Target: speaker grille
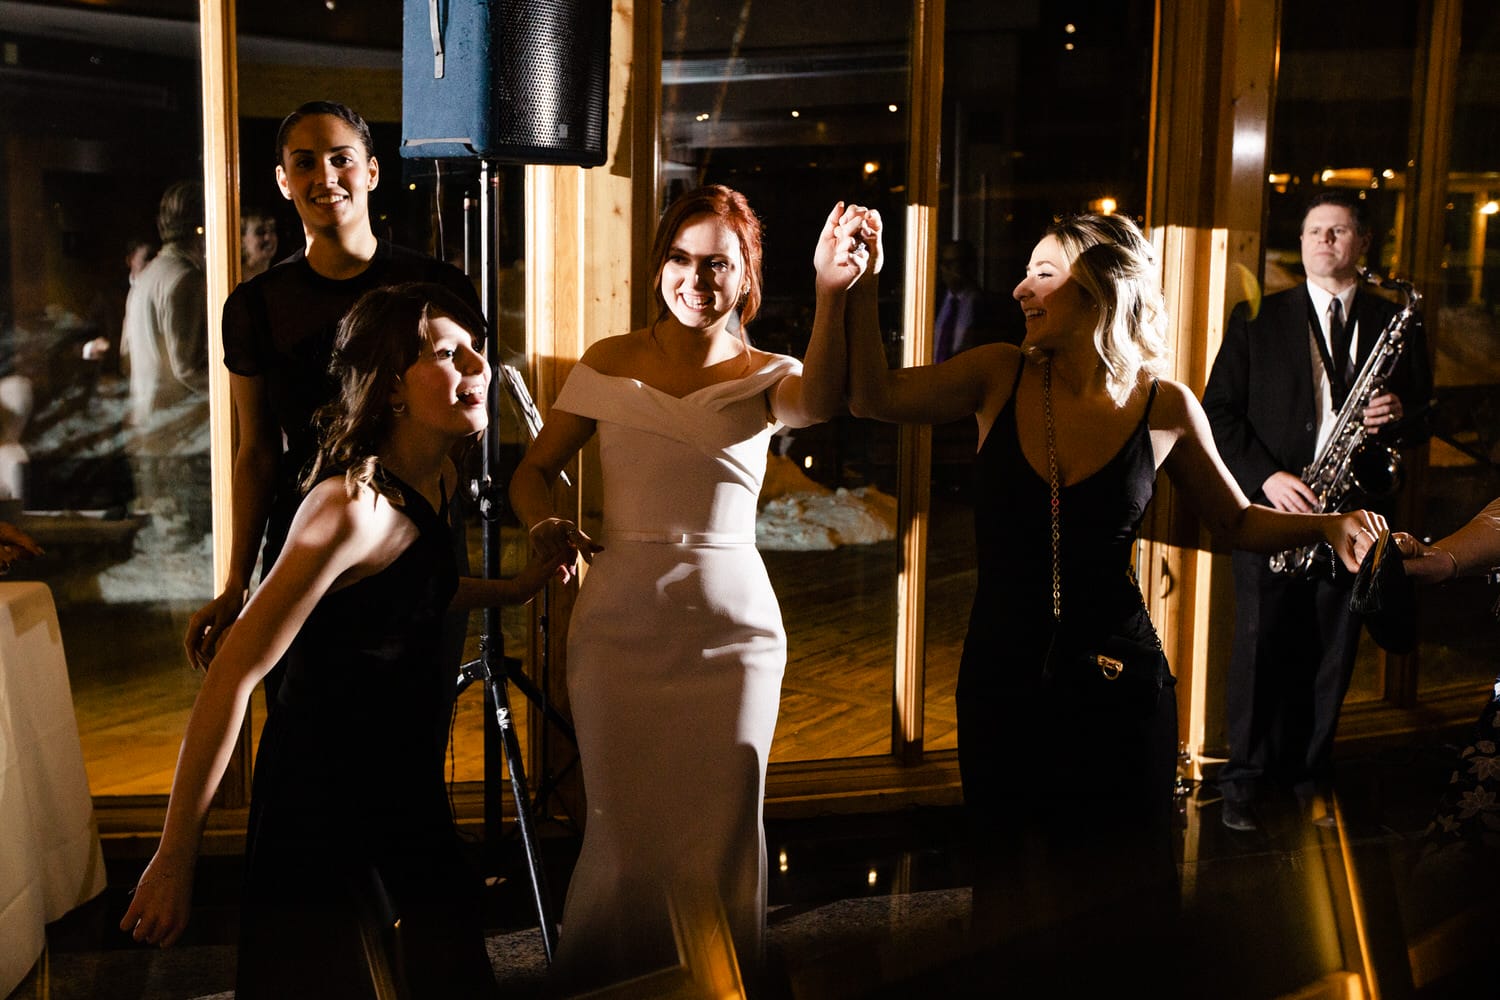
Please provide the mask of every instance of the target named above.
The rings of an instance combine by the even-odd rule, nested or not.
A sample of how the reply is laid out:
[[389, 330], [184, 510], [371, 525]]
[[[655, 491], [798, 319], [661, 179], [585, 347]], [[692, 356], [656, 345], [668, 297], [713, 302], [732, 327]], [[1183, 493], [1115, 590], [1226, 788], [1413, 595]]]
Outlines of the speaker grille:
[[497, 75], [497, 136], [500, 145], [571, 153], [568, 162], [582, 162], [579, 151], [595, 155], [594, 163], [603, 163], [607, 112], [608, 57], [610, 0], [500, 0], [494, 6], [501, 71]]

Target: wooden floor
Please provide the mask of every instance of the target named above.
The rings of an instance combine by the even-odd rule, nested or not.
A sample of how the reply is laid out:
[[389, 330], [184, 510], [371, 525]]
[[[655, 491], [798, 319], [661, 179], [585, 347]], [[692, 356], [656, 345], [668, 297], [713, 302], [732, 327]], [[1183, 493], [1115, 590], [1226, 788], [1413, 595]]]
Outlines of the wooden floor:
[[[821, 552], [766, 552], [765, 559], [781, 604], [788, 634], [789, 658], [772, 758], [776, 762], [885, 754], [889, 751], [891, 734], [897, 554], [894, 541]], [[169, 789], [180, 740], [200, 679], [187, 665], [179, 644], [191, 609], [90, 604], [59, 608], [84, 754], [92, 791], [100, 796], [165, 794]], [[932, 528], [933, 556], [929, 565], [926, 748], [938, 749], [955, 745], [953, 683], [973, 586], [969, 515], [960, 507], [938, 505]], [[483, 706], [480, 688], [472, 687], [462, 695], [454, 720], [450, 776], [457, 781], [481, 780]], [[512, 689], [511, 700], [523, 746], [530, 721], [523, 697]], [[265, 713], [258, 704], [251, 711], [256, 733]]]

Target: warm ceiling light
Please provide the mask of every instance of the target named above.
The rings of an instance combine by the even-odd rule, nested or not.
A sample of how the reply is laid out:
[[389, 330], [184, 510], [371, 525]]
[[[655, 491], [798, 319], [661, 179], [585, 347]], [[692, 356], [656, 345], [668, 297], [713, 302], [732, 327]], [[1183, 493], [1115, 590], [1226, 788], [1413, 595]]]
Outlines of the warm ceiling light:
[[876, 173], [880, 168], [880, 164], [875, 161], [866, 161], [863, 167], [863, 171], [867, 176]]
[[894, 103], [888, 105], [888, 112], [894, 113], [898, 111], [898, 105]]
[[1076, 33], [1076, 25], [1069, 23], [1064, 26], [1065, 33], [1070, 34]]
[[1479, 209], [1480, 214], [1487, 215], [1493, 215], [1500, 211], [1500, 202], [1491, 199]]
[[796, 118], [800, 118], [800, 111], [795, 109], [790, 112], [791, 117]]

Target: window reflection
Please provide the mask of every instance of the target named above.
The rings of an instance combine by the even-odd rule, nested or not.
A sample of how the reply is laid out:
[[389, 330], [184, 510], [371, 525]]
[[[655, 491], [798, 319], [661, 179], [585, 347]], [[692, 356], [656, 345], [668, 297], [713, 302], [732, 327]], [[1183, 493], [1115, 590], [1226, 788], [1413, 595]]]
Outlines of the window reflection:
[[[131, 378], [138, 352], [125, 349], [127, 304], [147, 262], [164, 245], [157, 223], [163, 195], [176, 181], [203, 178], [198, 24], [162, 16], [161, 3], [113, 3], [106, 9], [8, 2], [0, 70], [0, 121], [6, 153], [0, 165], [0, 409], [0, 517], [18, 522], [47, 548], [49, 555], [23, 571], [50, 584], [58, 606], [86, 763], [95, 796], [166, 793], [186, 719], [200, 683], [180, 650], [187, 617], [214, 594], [211, 539], [201, 518], [208, 494], [207, 425], [201, 391], [150, 409], [151, 449], [140, 449], [142, 420], [131, 413]], [[380, 0], [331, 10], [240, 5], [239, 65], [241, 206], [275, 237], [277, 260], [302, 245], [300, 222], [274, 183], [274, 133], [282, 115], [307, 99], [334, 98], [358, 108], [371, 120], [385, 179], [372, 204], [379, 236], [462, 264], [466, 249], [477, 259], [477, 192], [477, 165], [400, 160], [400, 2]], [[521, 342], [521, 167], [498, 170], [503, 222], [499, 239], [500, 339], [513, 352]], [[481, 777], [478, 688], [466, 694], [455, 728], [457, 780]], [[529, 636], [525, 609], [506, 609], [506, 651], [518, 656]], [[524, 538], [504, 533], [502, 573], [512, 573], [524, 562]], [[219, 334], [216, 308], [209, 306], [197, 349]], [[515, 423], [503, 412], [500, 434], [515, 449]], [[469, 532], [472, 565], [480, 566], [478, 523]], [[166, 384], [171, 359], [161, 357], [156, 382]], [[150, 501], [142, 501], [141, 481], [157, 484]], [[195, 391], [208, 373], [192, 369]]]
[[[1145, 203], [1153, 5], [1139, 1], [1067, 16], [1055, 9], [972, 2], [949, 4], [946, 24], [938, 262], [933, 337], [935, 357], [951, 342], [960, 349], [993, 339], [1019, 343], [1024, 333], [1021, 313], [1010, 297], [1034, 245], [1055, 214], [1089, 211], [1143, 215]], [[974, 419], [933, 428], [926, 608], [925, 746], [930, 749], [955, 747], [954, 688], [974, 591], [972, 467], [978, 438]], [[947, 295], [962, 288], [966, 294], [960, 323]]]
[[[1460, 525], [1500, 492], [1500, 230], [1496, 199], [1500, 199], [1500, 137], [1494, 127], [1494, 68], [1500, 55], [1500, 9], [1484, 4], [1464, 4], [1445, 209], [1441, 286], [1427, 289], [1429, 312], [1436, 312], [1434, 375], [1437, 404], [1429, 472], [1419, 508], [1422, 534], [1439, 538]], [[1419, 689], [1425, 694], [1457, 685], [1473, 689], [1494, 677], [1491, 607], [1495, 589], [1477, 578], [1445, 584], [1440, 594], [1423, 594]]]
[[[817, 233], [835, 201], [859, 202], [881, 209], [886, 225], [886, 276], [902, 274], [910, 7], [905, 4], [865, 5], [857, 18], [833, 17], [814, 4], [677, 4], [663, 6], [662, 137], [663, 208], [673, 196], [703, 183], [724, 183], [743, 192], [762, 219], [765, 235], [765, 299], [749, 334], [759, 348], [801, 357], [807, 348], [813, 307], [811, 253]], [[846, 418], [777, 435], [761, 499], [759, 544], [782, 608], [790, 652], [772, 760], [819, 759], [888, 752], [890, 744], [897, 556], [895, 540], [895, 428]], [[882, 321], [895, 345], [902, 297], [898, 278], [882, 282]]]
[[[1374, 233], [1365, 266], [1377, 271], [1392, 270], [1408, 278], [1413, 262], [1402, 258], [1402, 235], [1411, 224], [1411, 204], [1406, 193], [1411, 175], [1410, 132], [1413, 112], [1411, 96], [1416, 65], [1417, 13], [1413, 6], [1390, 18], [1362, 17], [1358, 3], [1344, 3], [1331, 10], [1288, 9], [1282, 25], [1281, 54], [1270, 156], [1270, 187], [1263, 289], [1268, 295], [1303, 281], [1299, 229], [1307, 201], [1320, 190], [1334, 187], [1359, 193]], [[1363, 633], [1346, 704], [1385, 697], [1385, 661], [1369, 636]], [[1416, 461], [1410, 447], [1405, 458], [1408, 470]], [[1427, 311], [1433, 306], [1428, 289], [1416, 289], [1428, 298]]]
[[198, 36], [193, 22], [124, 17], [39, 4], [9, 4], [16, 13], [4, 30], [3, 98], [6, 157], [0, 163], [7, 205], [0, 275], [0, 394], [9, 433], [2, 460], [9, 512], [48, 549], [48, 557], [27, 570], [51, 585], [58, 607], [91, 785], [96, 795], [166, 792], [184, 719], [198, 685], [179, 649], [187, 615], [212, 594], [208, 501], [207, 379]]
[[[1500, 491], [1500, 368], [1496, 365], [1495, 271], [1486, 207], [1500, 175], [1500, 147], [1488, 122], [1490, 95], [1484, 82], [1495, 55], [1500, 17], [1487, 5], [1466, 4], [1448, 170], [1443, 260], [1437, 269], [1408, 258], [1414, 206], [1409, 194], [1419, 155], [1412, 147], [1413, 91], [1420, 92], [1416, 43], [1424, 34], [1416, 5], [1387, 5], [1386, 16], [1370, 17], [1367, 4], [1350, 2], [1316, 8], [1289, 6], [1284, 14], [1272, 150], [1264, 286], [1268, 293], [1301, 281], [1297, 231], [1303, 205], [1318, 189], [1336, 187], [1360, 192], [1378, 229], [1368, 266], [1412, 278], [1416, 270], [1444, 276], [1438, 287], [1422, 287], [1428, 335], [1434, 350], [1435, 405], [1426, 468], [1410, 475], [1402, 509], [1411, 510], [1416, 532], [1436, 538], [1454, 530]], [[1418, 661], [1418, 688], [1425, 693], [1456, 685], [1473, 687], [1493, 677], [1493, 661], [1481, 636], [1490, 595], [1481, 581], [1468, 579], [1420, 596], [1423, 639]], [[1384, 663], [1373, 643], [1363, 638], [1349, 701], [1384, 699], [1387, 685]], [[1408, 447], [1404, 458], [1409, 473], [1421, 464], [1419, 453]]]

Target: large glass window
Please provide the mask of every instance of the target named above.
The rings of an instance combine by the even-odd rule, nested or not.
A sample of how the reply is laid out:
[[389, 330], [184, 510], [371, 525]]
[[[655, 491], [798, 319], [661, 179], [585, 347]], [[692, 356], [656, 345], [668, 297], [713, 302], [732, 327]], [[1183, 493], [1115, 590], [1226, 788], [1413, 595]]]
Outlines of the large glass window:
[[207, 322], [203, 264], [202, 151], [197, 24], [30, 3], [7, 3], [0, 74], [0, 179], [0, 226], [0, 391], [8, 434], [4, 448], [5, 514], [42, 542], [49, 555], [18, 570], [50, 584], [57, 602], [91, 786], [96, 795], [155, 793], [169, 788], [182, 726], [199, 684], [180, 649], [187, 615], [211, 595], [213, 584], [209, 515]]
[[[1500, 369], [1496, 366], [1495, 238], [1488, 230], [1500, 177], [1500, 149], [1489, 121], [1494, 111], [1494, 78], [1500, 19], [1490, 5], [1465, 4], [1449, 162], [1424, 161], [1413, 148], [1413, 93], [1421, 93], [1416, 45], [1423, 35], [1419, 5], [1386, 3], [1377, 17], [1366, 3], [1285, 7], [1272, 147], [1264, 286], [1268, 294], [1302, 280], [1298, 233], [1303, 206], [1312, 194], [1328, 186], [1357, 191], [1377, 229], [1367, 265], [1412, 281], [1416, 274], [1441, 275], [1440, 282], [1421, 284], [1435, 384], [1430, 446], [1415, 442], [1402, 450], [1407, 483], [1399, 507], [1413, 531], [1436, 538], [1454, 529], [1499, 492]], [[1456, 686], [1472, 689], [1493, 677], [1493, 661], [1482, 633], [1490, 595], [1482, 582], [1471, 579], [1419, 594], [1423, 640], [1417, 661], [1417, 687], [1424, 695]], [[1443, 259], [1434, 266], [1420, 258], [1427, 248], [1410, 251], [1417, 207], [1409, 196], [1418, 168], [1447, 174], [1423, 179], [1446, 187]], [[1367, 636], [1363, 641], [1349, 697], [1351, 702], [1378, 700], [1388, 695], [1387, 662]]]
[[[204, 177], [199, 44], [194, 3], [144, 0], [88, 9], [45, 3], [5, 2], [0, 51], [0, 397], [6, 437], [0, 444], [0, 518], [18, 522], [48, 549], [47, 557], [16, 569], [49, 584], [57, 601], [86, 763], [95, 796], [166, 793], [188, 712], [200, 683], [180, 649], [187, 617], [214, 594], [208, 503], [207, 343], [219, 333], [216, 308], [206, 303], [201, 278], [173, 301], [173, 315], [148, 307], [142, 288], [201, 266], [202, 208], [183, 236], [180, 180], [200, 184]], [[448, 260], [477, 276], [480, 239], [477, 162], [401, 159], [401, 2], [381, 0], [357, 5], [239, 5], [240, 191], [247, 274], [295, 251], [304, 239], [298, 218], [274, 184], [274, 136], [281, 117], [306, 100], [331, 99], [351, 105], [370, 121], [383, 176], [370, 204], [377, 235]], [[495, 168], [498, 335], [508, 357], [521, 344], [520, 167]], [[453, 776], [460, 781], [482, 776], [479, 689], [466, 693], [455, 721]], [[505, 649], [518, 656], [528, 639], [524, 609], [506, 609]], [[508, 528], [502, 534], [502, 573], [513, 573], [524, 559], [524, 539]], [[513, 454], [520, 447], [513, 415], [504, 410], [497, 432]], [[478, 519], [471, 515], [468, 534], [472, 567], [482, 566]], [[185, 252], [163, 253], [163, 220]], [[144, 409], [141, 386], [156, 387], [160, 405]], [[481, 619], [475, 615], [469, 652], [474, 653]]]
[[[1009, 297], [1043, 231], [1056, 215], [1089, 211], [1117, 212], [1144, 218], [1154, 6], [1144, 2], [1080, 8], [973, 2], [949, 3], [946, 24], [938, 255], [932, 338], [935, 358], [993, 340], [1019, 343], [1024, 333], [1020, 310]], [[933, 429], [930, 522], [927, 559], [924, 745], [930, 749], [956, 746], [953, 688], [975, 586], [973, 464], [978, 440], [973, 418]]]
[[[1500, 492], [1500, 134], [1494, 126], [1500, 68], [1500, 9], [1487, 3], [1464, 4], [1446, 190], [1443, 248], [1440, 285], [1423, 289], [1435, 334], [1434, 378], [1435, 386], [1434, 432], [1421, 510], [1421, 533], [1439, 538], [1463, 523]], [[1419, 689], [1425, 693], [1456, 685], [1471, 689], [1493, 678], [1495, 667], [1489, 609], [1495, 590], [1479, 578], [1457, 581], [1423, 594]]]
[[[239, 28], [239, 71], [242, 231], [248, 232], [255, 217], [271, 216], [279, 242], [278, 261], [303, 245], [301, 221], [275, 185], [275, 135], [281, 119], [306, 100], [335, 100], [355, 108], [370, 124], [382, 177], [370, 200], [371, 222], [378, 237], [445, 260], [469, 274], [478, 286], [485, 241], [495, 268], [497, 314], [490, 317], [503, 359], [518, 363], [523, 334], [521, 222], [522, 167], [492, 164], [493, 229], [487, 229], [480, 213], [481, 166], [477, 159], [406, 159], [399, 154], [402, 135], [402, 3], [398, 0], [380, 1], [287, 16], [286, 11], [242, 5]], [[462, 694], [452, 727], [450, 780], [475, 781], [484, 778], [483, 739], [485, 716], [481, 686], [472, 685]], [[513, 575], [526, 562], [526, 540], [503, 515], [496, 523], [503, 575]], [[523, 607], [501, 609], [504, 654], [519, 658], [527, 645], [530, 616]], [[503, 404], [493, 432], [501, 440], [503, 461], [513, 465], [522, 447], [514, 412]], [[477, 575], [484, 565], [482, 524], [474, 505], [467, 504], [465, 521], [470, 570]], [[472, 614], [465, 659], [478, 657], [483, 615]], [[513, 689], [514, 717], [523, 740], [529, 715]], [[502, 489], [507, 469], [495, 470]]]
[[[810, 334], [813, 300], [811, 256], [818, 231], [835, 201], [856, 201], [881, 209], [887, 228], [882, 310], [885, 329], [899, 330], [907, 144], [908, 40], [912, 13], [908, 3], [865, 4], [854, 17], [833, 17], [815, 5], [779, 2], [750, 4], [664, 4], [662, 87], [663, 205], [681, 191], [705, 183], [723, 183], [742, 191], [763, 220], [765, 233], [765, 303], [748, 333], [761, 349], [802, 356]], [[786, 432], [774, 438], [758, 529], [761, 549], [782, 607], [790, 648], [772, 760], [816, 759], [886, 753], [890, 747], [897, 558], [894, 489], [896, 437], [894, 427], [838, 419], [820, 426]]]

